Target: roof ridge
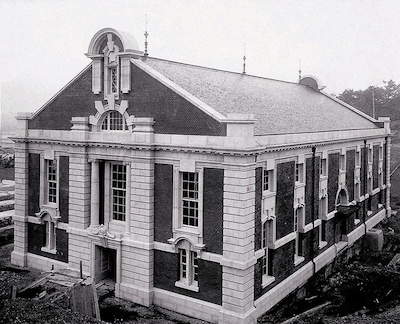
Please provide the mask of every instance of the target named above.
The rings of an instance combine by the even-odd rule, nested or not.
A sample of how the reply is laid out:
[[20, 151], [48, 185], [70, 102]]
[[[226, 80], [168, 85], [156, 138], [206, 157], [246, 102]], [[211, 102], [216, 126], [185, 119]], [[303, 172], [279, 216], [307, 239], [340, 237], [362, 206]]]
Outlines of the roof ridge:
[[294, 82], [276, 79], [260, 76], [246, 73], [246, 74], [241, 73], [243, 72], [237, 72], [220, 69], [216, 68], [199, 65], [194, 64], [175, 61], [161, 58], [152, 57], [148, 57], [142, 62], [146, 63], [146, 60], [151, 59], [156, 60], [183, 65], [200, 68], [202, 69], [211, 70], [219, 72], [223, 72], [232, 74], [241, 75], [244, 77], [252, 77], [265, 80], [275, 81], [292, 84], [299, 84], [296, 82]]

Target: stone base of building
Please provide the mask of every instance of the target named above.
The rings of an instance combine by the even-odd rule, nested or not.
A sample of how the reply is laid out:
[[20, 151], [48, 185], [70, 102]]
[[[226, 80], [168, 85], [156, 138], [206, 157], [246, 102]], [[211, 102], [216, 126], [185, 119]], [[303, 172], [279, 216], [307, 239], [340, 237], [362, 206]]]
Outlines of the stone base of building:
[[219, 315], [221, 308], [221, 306], [189, 297], [178, 294], [164, 290], [156, 288], [154, 288], [154, 297], [153, 304], [182, 314], [210, 322], [211, 323], [219, 323]]
[[26, 267], [27, 265], [27, 254], [25, 253], [21, 253], [14, 250], [11, 254], [11, 264], [21, 267]]

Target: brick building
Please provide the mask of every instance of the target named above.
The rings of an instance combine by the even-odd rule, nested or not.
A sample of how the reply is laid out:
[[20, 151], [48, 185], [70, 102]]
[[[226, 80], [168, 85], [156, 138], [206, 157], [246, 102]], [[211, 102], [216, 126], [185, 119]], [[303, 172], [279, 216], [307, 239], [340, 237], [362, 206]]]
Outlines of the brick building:
[[147, 57], [129, 34], [107, 28], [99, 31], [90, 42], [87, 56], [92, 61], [84, 70], [34, 114], [18, 114], [18, 134], [14, 137], [16, 158], [15, 247], [11, 257], [14, 264], [42, 269], [83, 267], [83, 272], [98, 281], [107, 278], [114, 281], [116, 296], [147, 306], [154, 304], [215, 323], [255, 323], [256, 319], [356, 242], [370, 229], [390, 213], [390, 181], [389, 177], [390, 137], [389, 118], [376, 120], [323, 92], [316, 78], [305, 77], [297, 84]]

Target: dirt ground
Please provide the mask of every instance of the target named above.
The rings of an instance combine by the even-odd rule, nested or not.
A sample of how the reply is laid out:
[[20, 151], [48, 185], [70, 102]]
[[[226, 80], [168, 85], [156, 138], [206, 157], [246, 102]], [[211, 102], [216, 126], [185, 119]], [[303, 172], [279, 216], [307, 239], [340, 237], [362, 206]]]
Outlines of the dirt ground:
[[36, 269], [21, 269], [10, 264], [10, 255], [13, 249], [13, 244], [0, 246], [0, 324], [29, 324], [33, 323], [48, 324], [72, 324], [93, 323], [144, 324], [206, 324], [206, 322], [175, 313], [155, 306], [148, 308], [134, 304], [130, 302], [112, 297], [108, 297], [99, 303], [102, 321], [89, 318], [73, 312], [67, 307], [68, 303], [67, 297], [54, 303], [33, 298], [22, 298], [10, 299], [12, 286], [16, 286], [20, 290], [45, 275]]

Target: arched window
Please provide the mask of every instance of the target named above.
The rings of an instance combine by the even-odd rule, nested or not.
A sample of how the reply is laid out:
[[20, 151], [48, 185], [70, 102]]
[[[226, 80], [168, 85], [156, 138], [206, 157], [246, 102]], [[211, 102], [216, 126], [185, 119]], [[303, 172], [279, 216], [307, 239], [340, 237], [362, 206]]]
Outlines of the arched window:
[[106, 115], [102, 123], [101, 130], [109, 130], [113, 131], [118, 130], [116, 131], [128, 130], [128, 127], [125, 119], [123, 115], [122, 115], [117, 111], [112, 111]]
[[186, 289], [198, 292], [199, 291], [198, 280], [199, 273], [198, 266], [198, 254], [194, 249], [192, 244], [188, 240], [183, 239], [177, 244], [179, 256], [179, 280], [175, 284], [175, 286]]
[[348, 195], [347, 191], [343, 188], [342, 188], [337, 195], [336, 204], [336, 206], [347, 206], [349, 203], [348, 199]]

